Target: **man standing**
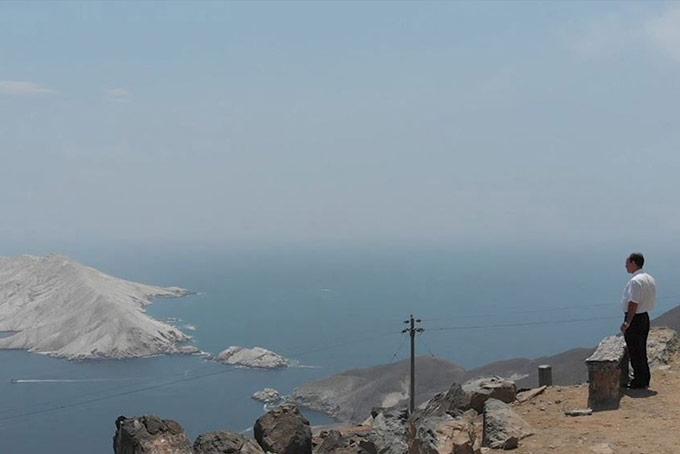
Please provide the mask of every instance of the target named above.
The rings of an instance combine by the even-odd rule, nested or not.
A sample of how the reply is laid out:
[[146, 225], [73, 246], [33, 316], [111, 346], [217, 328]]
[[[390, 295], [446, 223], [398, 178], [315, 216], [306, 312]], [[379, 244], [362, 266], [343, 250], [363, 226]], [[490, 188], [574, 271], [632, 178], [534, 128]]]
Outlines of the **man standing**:
[[654, 278], [643, 270], [644, 258], [641, 253], [632, 253], [626, 260], [626, 271], [633, 275], [626, 285], [623, 293], [622, 308], [625, 314], [623, 323], [620, 328], [624, 335], [633, 372], [634, 377], [628, 388], [648, 388], [650, 380], [650, 373], [648, 364], [646, 347], [650, 324], [648, 312], [654, 308], [656, 293], [656, 284]]

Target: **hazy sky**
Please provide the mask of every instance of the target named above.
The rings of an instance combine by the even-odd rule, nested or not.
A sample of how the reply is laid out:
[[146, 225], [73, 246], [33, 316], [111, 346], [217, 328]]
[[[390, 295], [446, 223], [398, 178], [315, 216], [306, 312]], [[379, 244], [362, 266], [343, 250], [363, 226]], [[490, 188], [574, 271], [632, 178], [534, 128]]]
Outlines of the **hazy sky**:
[[0, 10], [0, 250], [41, 247], [57, 250], [71, 243], [128, 244], [150, 241], [231, 245], [236, 244], [539, 244], [680, 244], [680, 3], [568, 2], [254, 2], [233, 3], [3, 2]]

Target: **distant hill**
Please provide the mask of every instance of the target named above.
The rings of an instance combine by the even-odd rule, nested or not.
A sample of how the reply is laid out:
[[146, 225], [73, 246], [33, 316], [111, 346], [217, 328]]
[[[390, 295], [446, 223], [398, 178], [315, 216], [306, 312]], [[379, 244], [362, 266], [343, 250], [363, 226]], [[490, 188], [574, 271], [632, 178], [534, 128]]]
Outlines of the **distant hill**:
[[651, 321], [651, 326], [665, 326], [671, 328], [680, 334], [680, 305], [674, 308], [669, 310]]
[[144, 309], [154, 297], [182, 297], [190, 292], [177, 287], [166, 288], [146, 285], [118, 279], [81, 264], [63, 255], [51, 255], [47, 257], [24, 256], [20, 257], [0, 257], [0, 331], [11, 332], [7, 337], [0, 338], [0, 349], [24, 349], [29, 351], [72, 360], [143, 357], [167, 353], [184, 353], [197, 350], [193, 347], [181, 347], [176, 344], [188, 341], [189, 337], [174, 327], [154, 319], [145, 313]]
[[[336, 375], [307, 384], [295, 390], [292, 400], [309, 408], [327, 413], [340, 421], [360, 422], [368, 417], [373, 407], [382, 406], [386, 407], [408, 402], [410, 361], [407, 359], [393, 364], [376, 366], [368, 368], [348, 370]], [[449, 361], [422, 356], [415, 359], [418, 372], [416, 383], [416, 405], [426, 401], [437, 393], [449, 388], [453, 382], [459, 382], [464, 379], [465, 373], [463, 368]]]
[[544, 364], [551, 365], [552, 369], [553, 385], [570, 385], [585, 382], [587, 378], [587, 369], [585, 365], [585, 359], [593, 353], [596, 348], [592, 348], [576, 348], [551, 356], [545, 356], [534, 359], [519, 358], [495, 362], [486, 365], [466, 372], [465, 380], [471, 380], [481, 377], [486, 377], [495, 375], [512, 379], [516, 382], [517, 386], [529, 388], [538, 386], [538, 366]]

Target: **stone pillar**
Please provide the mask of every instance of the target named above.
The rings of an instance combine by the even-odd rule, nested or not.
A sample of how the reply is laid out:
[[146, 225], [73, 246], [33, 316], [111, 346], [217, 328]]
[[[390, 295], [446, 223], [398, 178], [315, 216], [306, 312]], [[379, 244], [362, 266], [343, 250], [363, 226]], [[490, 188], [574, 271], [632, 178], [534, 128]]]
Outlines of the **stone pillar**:
[[538, 370], [538, 382], [539, 386], [552, 386], [552, 369], [550, 365], [539, 365]]
[[627, 383], [628, 369], [628, 357], [624, 339], [619, 336], [610, 336], [601, 341], [596, 350], [586, 361], [588, 372], [589, 388], [588, 405], [593, 411], [610, 410], [619, 408], [621, 393], [621, 387]]

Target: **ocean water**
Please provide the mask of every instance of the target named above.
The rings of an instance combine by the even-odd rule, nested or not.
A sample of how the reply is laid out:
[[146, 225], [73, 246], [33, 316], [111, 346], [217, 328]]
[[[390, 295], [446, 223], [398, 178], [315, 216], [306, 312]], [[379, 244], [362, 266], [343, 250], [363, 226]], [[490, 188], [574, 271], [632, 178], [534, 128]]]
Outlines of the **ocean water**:
[[[517, 251], [432, 249], [407, 249], [235, 251], [119, 250], [115, 252], [68, 254], [81, 262], [118, 277], [151, 284], [181, 286], [199, 293], [177, 300], [158, 300], [147, 309], [154, 318], [178, 320], [174, 324], [194, 337], [194, 346], [214, 354], [231, 345], [262, 346], [295, 360], [299, 367], [270, 371], [234, 369], [192, 355], [116, 361], [69, 362], [20, 351], [0, 351], [0, 452], [17, 454], [45, 452], [77, 454], [111, 453], [115, 418], [150, 413], [179, 421], [192, 439], [200, 433], [215, 430], [248, 431], [265, 409], [249, 395], [267, 386], [289, 394], [295, 387], [349, 368], [364, 367], [404, 359], [408, 353], [403, 321], [411, 314], [422, 319], [423, 334], [417, 338], [418, 354], [436, 355], [470, 368], [501, 359], [550, 355], [572, 347], [591, 346], [618, 329], [620, 319], [619, 296], [627, 277], [622, 263], [626, 253], [604, 252], [586, 260], [578, 254]], [[680, 262], [670, 252], [648, 267], [659, 283], [659, 298], [654, 316], [680, 303], [680, 285], [674, 281], [680, 270]], [[305, 412], [314, 425], [330, 421], [325, 415]]]

